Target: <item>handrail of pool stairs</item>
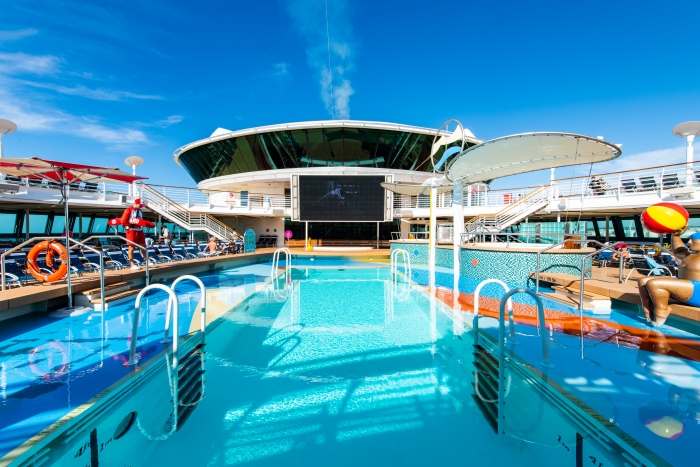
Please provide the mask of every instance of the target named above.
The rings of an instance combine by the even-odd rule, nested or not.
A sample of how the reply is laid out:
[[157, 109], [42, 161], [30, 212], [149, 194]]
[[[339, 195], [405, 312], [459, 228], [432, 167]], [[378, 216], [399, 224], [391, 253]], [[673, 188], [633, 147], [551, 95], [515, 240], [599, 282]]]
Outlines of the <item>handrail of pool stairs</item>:
[[279, 260], [282, 252], [285, 254], [285, 264], [286, 280], [288, 280], [291, 263], [291, 252], [288, 247], [283, 247], [278, 249], [273, 253], [271, 272], [271, 279], [273, 280], [277, 277], [276, 273], [279, 267]]
[[391, 271], [392, 279], [396, 283], [398, 275], [398, 257], [400, 253], [403, 260], [404, 269], [404, 273], [407, 277], [409, 281], [412, 276], [412, 272], [410, 259], [410, 255], [406, 250], [402, 249], [396, 249], [391, 252], [390, 259], [390, 267]]
[[499, 353], [498, 357], [499, 361], [498, 408], [498, 434], [503, 433], [503, 423], [505, 416], [505, 389], [502, 383], [505, 379], [505, 306], [512, 296], [520, 293], [524, 293], [531, 296], [535, 299], [538, 310], [538, 327], [542, 345], [543, 361], [539, 364], [546, 368], [552, 368], [555, 366], [549, 362], [549, 353], [546, 333], [545, 318], [543, 305], [539, 296], [529, 288], [519, 287], [509, 291], [501, 298], [499, 309], [499, 341], [498, 343]]
[[[579, 242], [583, 245], [590, 243], [596, 244], [601, 247], [591, 253], [581, 258], [579, 291], [579, 303], [578, 308], [581, 313], [583, 310], [583, 300], [585, 288], [584, 284], [585, 280], [585, 275], [587, 271], [585, 268], [585, 261], [590, 258], [603, 251], [613, 251], [618, 244], [625, 243], [624, 241], [618, 241], [614, 243], [603, 243], [583, 237], [584, 238], [572, 238], [549, 246], [538, 251], [536, 257], [536, 274], [535, 293], [539, 295], [540, 272], [541, 266], [541, 254], [547, 251], [570, 242]], [[624, 261], [620, 261], [619, 274], [619, 283], [623, 284], [623, 277]]]
[[[479, 295], [483, 287], [491, 283], [500, 284], [507, 294], [511, 289], [503, 281], [496, 279], [488, 279], [479, 283], [474, 292], [474, 319], [473, 323], [474, 335], [474, 345], [478, 345], [479, 337], [479, 331], [478, 322], [481, 315], [479, 315]], [[510, 344], [516, 344], [514, 324], [512, 300], [508, 300], [509, 319], [510, 335], [511, 337]]]
[[179, 303], [177, 297], [171, 288], [162, 284], [151, 284], [141, 290], [137, 296], [134, 307], [133, 323], [128, 366], [132, 366], [137, 364], [135, 356], [138, 338], [138, 328], [140, 315], [141, 303], [142, 298], [148, 291], [156, 289], [166, 291], [169, 296], [168, 308], [172, 307], [174, 335], [172, 349], [172, 367], [177, 368], [178, 359], [177, 356], [177, 351], [179, 336], [178, 329]]
[[[183, 275], [174, 280], [170, 286], [174, 293], [177, 284], [185, 280], [190, 280], [199, 285], [201, 297], [200, 325], [201, 337], [201, 345], [205, 344], [206, 311], [206, 288], [203, 282], [198, 277], [191, 275]], [[170, 341], [169, 331], [170, 329], [171, 302], [169, 302], [166, 314], [166, 318], [164, 334], [164, 339], [160, 342], [166, 344]], [[175, 325], [173, 329], [178, 329]], [[173, 334], [177, 333], [175, 330]]]

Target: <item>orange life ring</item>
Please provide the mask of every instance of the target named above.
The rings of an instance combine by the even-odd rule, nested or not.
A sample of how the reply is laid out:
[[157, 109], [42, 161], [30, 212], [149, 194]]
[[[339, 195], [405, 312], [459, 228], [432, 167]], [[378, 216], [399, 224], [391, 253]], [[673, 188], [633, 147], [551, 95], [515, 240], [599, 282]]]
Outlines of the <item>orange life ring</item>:
[[[63, 278], [66, 274], [68, 270], [67, 261], [67, 255], [66, 248], [60, 243], [53, 240], [43, 241], [35, 245], [29, 252], [27, 256], [27, 269], [30, 274], [39, 281], [48, 283], [57, 281]], [[54, 255], [58, 254], [62, 262], [60, 266], [52, 274], [47, 274], [40, 270], [36, 263], [36, 260], [40, 253], [46, 250], [46, 264], [53, 269], [54, 261]]]

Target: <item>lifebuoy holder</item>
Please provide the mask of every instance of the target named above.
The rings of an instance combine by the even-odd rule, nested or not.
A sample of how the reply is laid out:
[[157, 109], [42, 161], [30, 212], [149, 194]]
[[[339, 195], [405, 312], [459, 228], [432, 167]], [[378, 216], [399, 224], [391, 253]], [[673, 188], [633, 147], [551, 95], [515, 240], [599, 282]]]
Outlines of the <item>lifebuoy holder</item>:
[[[63, 278], [68, 273], [67, 256], [67, 251], [65, 246], [55, 240], [48, 240], [37, 243], [30, 251], [27, 256], [27, 262], [26, 266], [28, 271], [33, 277], [39, 281], [48, 283], [55, 282]], [[38, 257], [44, 251], [46, 251], [46, 263], [48, 267], [52, 269], [52, 273], [48, 274], [41, 270], [37, 265], [36, 261]], [[61, 261], [61, 265], [57, 269], [53, 269], [55, 255], [58, 255]]]

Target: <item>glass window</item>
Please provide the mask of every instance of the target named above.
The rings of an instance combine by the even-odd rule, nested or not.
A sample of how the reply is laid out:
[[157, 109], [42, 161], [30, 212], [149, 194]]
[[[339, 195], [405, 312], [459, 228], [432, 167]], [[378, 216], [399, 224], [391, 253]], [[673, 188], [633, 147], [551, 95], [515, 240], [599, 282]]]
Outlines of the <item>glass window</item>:
[[338, 166], [343, 164], [343, 128], [331, 128], [325, 130], [326, 138], [328, 142], [328, 166]]
[[344, 165], [357, 166], [360, 158], [360, 152], [362, 136], [361, 130], [354, 128], [344, 128]]
[[[30, 234], [45, 234], [47, 226], [48, 220], [48, 214], [29, 214], [29, 224]], [[27, 233], [27, 226], [25, 221], [23, 225], [22, 233]]]
[[622, 226], [625, 238], [637, 238], [638, 236], [635, 221], [634, 219], [621, 219], [620, 222]]
[[614, 237], [613, 227], [612, 224], [612, 220], [609, 220], [607, 224], [605, 219], [600, 220], [599, 218], [598, 220], [596, 220], [599, 232], [601, 237], [606, 237], [608, 229], [610, 230], [609, 237]]
[[248, 205], [248, 191], [241, 191], [240, 193], [241, 203], [241, 207], [247, 207]]
[[17, 213], [0, 213], [0, 234], [14, 234], [15, 232], [17, 217]]
[[[90, 232], [95, 234], [99, 234], [106, 233], [108, 229], [108, 218], [102, 218], [98, 217], [93, 220], [92, 226]], [[85, 218], [84, 220], [84, 230], [85, 228]]]
[[[700, 218], [695, 217], [691, 217], [688, 222], [688, 228], [684, 234], [683, 235], [684, 238], [688, 237], [694, 233], [696, 232], [700, 232]], [[653, 234], [657, 235], [658, 238], [658, 234]]]
[[51, 235], [62, 235], [64, 231], [65, 227], [65, 219], [63, 215], [54, 215], [51, 231]]

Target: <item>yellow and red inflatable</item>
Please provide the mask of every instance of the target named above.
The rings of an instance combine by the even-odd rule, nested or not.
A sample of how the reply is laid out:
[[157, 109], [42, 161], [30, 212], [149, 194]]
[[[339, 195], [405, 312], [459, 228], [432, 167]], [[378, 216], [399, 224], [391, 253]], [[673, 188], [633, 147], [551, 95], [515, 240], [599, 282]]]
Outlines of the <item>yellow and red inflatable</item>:
[[[26, 266], [29, 273], [39, 281], [48, 283], [57, 281], [63, 278], [66, 274], [68, 270], [67, 263], [67, 255], [66, 248], [60, 243], [54, 240], [43, 241], [37, 244], [31, 249], [27, 255], [27, 261]], [[53, 272], [48, 274], [39, 268], [36, 261], [39, 255], [46, 250], [45, 260], [47, 265]], [[61, 261], [60, 266], [54, 270], [54, 258], [57, 254]]]
[[675, 203], [663, 202], [648, 207], [641, 215], [641, 221], [644, 227], [652, 233], [661, 234], [670, 234], [679, 230], [686, 226], [689, 218], [688, 212], [681, 206]]

